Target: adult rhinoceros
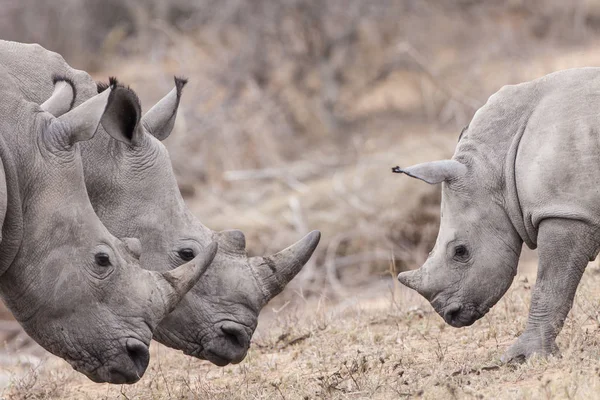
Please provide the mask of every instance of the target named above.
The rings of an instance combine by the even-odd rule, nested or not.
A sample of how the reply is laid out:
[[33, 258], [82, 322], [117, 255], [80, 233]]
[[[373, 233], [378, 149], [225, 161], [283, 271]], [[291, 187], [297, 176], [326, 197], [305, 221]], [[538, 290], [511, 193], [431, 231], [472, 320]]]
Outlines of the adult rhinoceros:
[[[236, 230], [214, 232], [203, 225], [186, 207], [178, 189], [167, 150], [161, 141], [168, 137], [173, 128], [185, 80], [176, 79], [174, 89], [142, 116], [140, 103], [134, 92], [120, 85], [116, 88], [128, 101], [118, 105], [129, 117], [128, 124], [116, 124], [108, 119], [102, 120], [101, 132], [82, 146], [86, 186], [96, 213], [114, 235], [139, 237], [142, 245], [141, 266], [152, 270], [167, 271], [180, 265], [203, 252], [213, 240], [219, 242], [219, 249], [212, 264], [202, 278], [172, 313], [164, 319], [153, 336], [156, 340], [190, 355], [208, 360], [218, 365], [240, 362], [245, 356], [261, 310], [301, 269], [311, 256], [319, 241], [320, 233], [314, 230], [297, 243], [274, 255], [266, 257], [246, 257], [244, 233]], [[10, 42], [0, 42], [0, 64], [4, 64], [20, 78], [22, 90], [32, 99], [43, 101], [54, 93], [64, 97], [63, 107], [56, 114], [69, 109], [73, 95], [70, 88], [56, 89], [48, 83], [48, 78], [56, 74], [67, 76], [74, 82], [74, 105], [98, 94], [98, 88], [89, 75], [71, 68], [60, 55], [48, 51], [37, 45], [26, 45]], [[42, 65], [43, 69], [34, 69], [31, 65]]]
[[478, 110], [460, 138], [453, 159], [431, 162], [395, 170], [432, 184], [442, 184], [441, 224], [436, 244], [426, 263], [418, 270], [400, 273], [398, 280], [425, 296], [447, 323], [457, 327], [470, 325], [483, 316], [504, 295], [515, 275], [523, 241], [531, 248], [538, 248], [539, 262], [537, 281], [533, 291], [529, 318], [525, 330], [503, 357], [504, 361], [521, 360], [535, 353], [547, 355], [557, 351], [555, 340], [571, 307], [578, 284], [588, 262], [598, 255], [600, 240], [600, 68], [583, 68], [557, 72], [533, 81], [503, 88], [495, 94]]
[[92, 138], [103, 117], [112, 124], [124, 123], [123, 115], [104, 115], [105, 109], [121, 102], [122, 92], [111, 89], [86, 101], [57, 119], [45, 110], [54, 110], [63, 99], [51, 98], [41, 105], [25, 100], [15, 81], [17, 77], [0, 64], [0, 224], [2, 228], [0, 247], [0, 293], [15, 317], [31, 337], [49, 351], [67, 360], [73, 367], [97, 382], [130, 383], [137, 381], [148, 365], [148, 346], [155, 327], [197, 280], [216, 252], [216, 244], [203, 260], [196, 260], [175, 270], [161, 273], [147, 271], [139, 267], [134, 248], [140, 244], [136, 239], [121, 241], [112, 236], [96, 216], [87, 195], [83, 177], [83, 168], [77, 143]]

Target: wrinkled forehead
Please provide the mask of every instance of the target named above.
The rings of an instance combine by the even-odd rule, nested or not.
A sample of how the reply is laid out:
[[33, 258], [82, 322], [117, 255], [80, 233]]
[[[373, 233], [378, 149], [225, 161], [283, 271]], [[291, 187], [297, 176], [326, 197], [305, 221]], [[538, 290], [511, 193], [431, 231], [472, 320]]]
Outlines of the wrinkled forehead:
[[213, 295], [221, 298], [225, 298], [231, 303], [242, 303], [253, 308], [260, 305], [263, 295], [261, 290], [246, 256], [228, 254], [220, 249], [215, 258], [203, 277], [196, 286], [203, 294]]
[[172, 189], [173, 184], [176, 188], [176, 179], [173, 171], [169, 154], [164, 144], [146, 132], [143, 136], [143, 141], [137, 145], [132, 147], [120, 157], [115, 157], [114, 162], [121, 164], [126, 168], [125, 170], [135, 175], [140, 179], [139, 183], [143, 185], [161, 185], [165, 191]]
[[[480, 223], [482, 218], [485, 218], [485, 201], [481, 202], [481, 196], [478, 197], [477, 188], [466, 185], [455, 186], [444, 183], [442, 188], [441, 211], [441, 227], [452, 227], [464, 229], [470, 227], [474, 224]], [[458, 179], [465, 179], [464, 176]]]

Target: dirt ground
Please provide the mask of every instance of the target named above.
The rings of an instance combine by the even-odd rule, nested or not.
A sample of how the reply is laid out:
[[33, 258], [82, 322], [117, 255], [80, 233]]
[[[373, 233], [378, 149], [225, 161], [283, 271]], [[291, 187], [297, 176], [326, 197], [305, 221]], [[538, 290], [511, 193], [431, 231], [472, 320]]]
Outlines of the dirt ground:
[[[0, 36], [22, 41], [35, 41], [62, 53], [72, 66], [90, 71], [96, 80], [116, 76], [137, 91], [146, 111], [173, 87], [172, 75], [188, 76], [174, 132], [166, 141], [185, 201], [204, 224], [215, 230], [238, 228], [246, 232], [249, 255], [266, 254], [280, 250], [314, 229], [322, 230], [322, 240], [312, 260], [280, 296], [264, 309], [248, 355], [241, 364], [220, 368], [154, 343], [149, 368], [139, 383], [129, 386], [95, 384], [25, 338], [0, 310], [0, 350], [0, 399], [243, 399], [538, 398], [600, 398], [600, 269], [593, 262], [585, 274], [571, 313], [558, 340], [562, 356], [546, 360], [534, 359], [520, 365], [499, 365], [500, 356], [524, 329], [535, 275], [535, 254], [526, 253], [511, 289], [489, 314], [469, 328], [448, 327], [424, 299], [395, 282], [397, 271], [419, 267], [435, 239], [439, 217], [439, 188], [390, 173], [390, 167], [450, 157], [460, 132], [478, 107], [503, 85], [530, 80], [560, 69], [600, 64], [600, 1], [516, 0], [392, 1], [366, 2], [346, 0], [348, 4], [390, 7], [356, 19], [354, 31], [345, 32], [358, 9], [331, 2], [156, 0], [107, 1], [63, 1], [69, 8], [36, 0], [13, 0], [0, 19]], [[160, 5], [192, 5], [173, 14], [183, 25], [147, 13], [150, 1]], [[101, 32], [92, 23], [112, 22], [117, 2], [131, 6], [133, 26], [123, 20]], [[267, 10], [302, 3], [274, 18]], [[102, 40], [91, 48], [92, 34], [105, 32]], [[320, 4], [338, 4], [327, 13], [314, 7]], [[252, 10], [251, 4], [263, 4], [264, 10]]]
[[[349, 270], [342, 256], [332, 266], [327, 255], [337, 253], [332, 244], [339, 235], [368, 223], [368, 235], [380, 234], [372, 228], [382, 222], [410, 220], [428, 196], [439, 196], [434, 189], [414, 180], [401, 179], [386, 171], [399, 162], [407, 164], [449, 156], [458, 133], [407, 122], [402, 125], [373, 133], [359, 142], [360, 151], [348, 164], [307, 176], [302, 191], [290, 186], [278, 179], [240, 184], [262, 188], [261, 194], [243, 195], [243, 187], [203, 191], [201, 197], [188, 199], [191, 208], [212, 229], [241, 228], [249, 233], [250, 247], [269, 242], [267, 234], [253, 236], [252, 232], [282, 231], [279, 241], [291, 241], [298, 237], [303, 227], [317, 227], [323, 231], [325, 247], [316, 263], [308, 267], [282, 296], [264, 310], [248, 357], [241, 364], [220, 368], [154, 343], [150, 365], [141, 381], [131, 386], [96, 384], [74, 371], [63, 361], [33, 347], [12, 354], [0, 353], [0, 372], [1, 398], [12, 399], [295, 399], [486, 398], [599, 398], [600, 378], [600, 271], [594, 263], [588, 268], [578, 292], [573, 310], [558, 340], [563, 357], [546, 360], [534, 359], [522, 365], [501, 366], [499, 357], [524, 329], [532, 286], [535, 281], [535, 263], [529, 255], [520, 267], [520, 272], [509, 292], [490, 313], [471, 327], [457, 329], [447, 326], [425, 301], [413, 292], [398, 285], [392, 275], [366, 269]], [[579, 51], [564, 58], [555, 58], [543, 67], [544, 71], [583, 63]], [[390, 250], [383, 247], [364, 251], [365, 257], [389, 258]], [[542, 72], [530, 63], [531, 75]], [[315, 291], [310, 288], [315, 280], [320, 286]], [[300, 204], [301, 211], [294, 210], [294, 202]], [[323, 278], [327, 278], [327, 286], [323, 289]], [[393, 132], [400, 131], [401, 141]], [[410, 268], [420, 263], [416, 258]]]
[[546, 360], [534, 359], [520, 365], [500, 365], [499, 357], [524, 328], [532, 285], [535, 279], [535, 261], [530, 260], [523, 263], [511, 289], [490, 313], [470, 327], [458, 329], [447, 326], [425, 301], [414, 293], [397, 285], [394, 280], [385, 278], [343, 301], [334, 304], [325, 298], [306, 302], [299, 293], [290, 301], [276, 308], [270, 308], [264, 313], [247, 358], [241, 364], [218, 368], [205, 361], [196, 360], [158, 344], [153, 344], [151, 364], [140, 382], [131, 386], [95, 384], [73, 370], [62, 360], [49, 356], [6, 369], [13, 374], [9, 385], [2, 393], [2, 398], [14, 399], [382, 399], [415, 397], [428, 399], [439, 398], [497, 398], [510, 399], [533, 398], [598, 398], [600, 386], [600, 297], [597, 288], [600, 283], [600, 269], [593, 263], [586, 271], [572, 311], [558, 340], [562, 355]]

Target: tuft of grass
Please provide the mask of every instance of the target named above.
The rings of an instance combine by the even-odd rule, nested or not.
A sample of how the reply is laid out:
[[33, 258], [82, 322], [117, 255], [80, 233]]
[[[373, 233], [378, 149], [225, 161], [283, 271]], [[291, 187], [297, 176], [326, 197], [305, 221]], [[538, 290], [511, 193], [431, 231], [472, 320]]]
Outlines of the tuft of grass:
[[[355, 302], [296, 299], [288, 306], [286, 315], [267, 313], [261, 321], [248, 356], [241, 364], [218, 368], [204, 361], [193, 359], [157, 344], [152, 344], [152, 359], [147, 372], [139, 383], [129, 386], [95, 384], [73, 371], [61, 360], [51, 357], [33, 371], [17, 373], [3, 395], [12, 399], [312, 399], [383, 399], [408, 397], [437, 398], [596, 398], [600, 385], [600, 369], [597, 362], [600, 356], [599, 326], [594, 316], [599, 312], [600, 296], [596, 289], [600, 283], [600, 276], [591, 270], [585, 274], [572, 311], [558, 340], [562, 355], [547, 359], [533, 358], [519, 365], [501, 365], [498, 359], [525, 326], [531, 289], [522, 279], [534, 280], [534, 273], [530, 270], [517, 278], [512, 288], [487, 316], [470, 327], [458, 329], [447, 327], [424, 300], [409, 290], [397, 287], [387, 280], [363, 293], [350, 296]], [[392, 288], [393, 293], [383, 291], [382, 287]]]

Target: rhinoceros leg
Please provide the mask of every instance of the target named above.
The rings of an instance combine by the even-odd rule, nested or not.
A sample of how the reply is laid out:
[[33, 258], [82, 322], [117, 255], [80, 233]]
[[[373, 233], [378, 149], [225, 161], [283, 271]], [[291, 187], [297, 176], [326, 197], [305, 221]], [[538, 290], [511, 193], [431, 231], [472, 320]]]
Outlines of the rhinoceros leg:
[[536, 284], [533, 290], [530, 311], [525, 331], [502, 357], [502, 362], [523, 361], [534, 354], [545, 356], [558, 353], [558, 348], [555, 341], [572, 306], [575, 293], [586, 266], [597, 254], [598, 238], [587, 224], [579, 221], [562, 219], [551, 219], [542, 221], [540, 225], [538, 237], [539, 264]]

